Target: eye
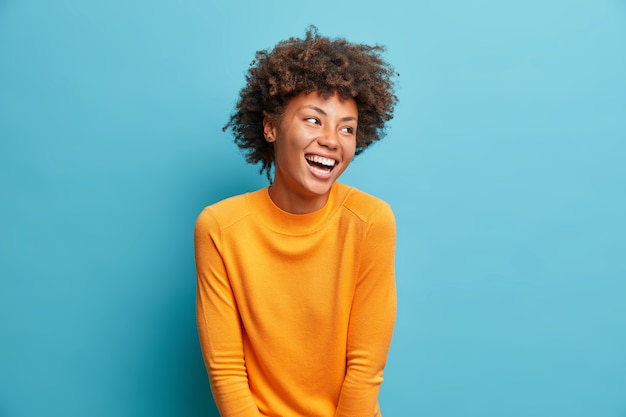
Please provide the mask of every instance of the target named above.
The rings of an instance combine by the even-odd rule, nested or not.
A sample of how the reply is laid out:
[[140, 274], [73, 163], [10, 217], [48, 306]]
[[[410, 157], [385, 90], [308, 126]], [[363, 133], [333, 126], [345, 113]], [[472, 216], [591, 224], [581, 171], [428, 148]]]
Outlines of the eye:
[[350, 126], [346, 126], [340, 129], [344, 132], [344, 133], [353, 134], [355, 130], [356, 129]]
[[320, 123], [319, 119], [318, 119], [314, 117], [309, 117], [305, 118], [305, 121], [309, 123], [315, 124], [319, 124]]

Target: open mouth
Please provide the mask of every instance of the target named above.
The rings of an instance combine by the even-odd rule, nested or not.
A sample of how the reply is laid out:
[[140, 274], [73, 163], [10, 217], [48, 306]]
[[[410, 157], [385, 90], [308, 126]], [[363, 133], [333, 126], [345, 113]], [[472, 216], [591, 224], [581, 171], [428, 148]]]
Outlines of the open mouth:
[[337, 164], [336, 160], [328, 158], [317, 155], [305, 155], [305, 159], [310, 166], [317, 171], [323, 173], [330, 173]]

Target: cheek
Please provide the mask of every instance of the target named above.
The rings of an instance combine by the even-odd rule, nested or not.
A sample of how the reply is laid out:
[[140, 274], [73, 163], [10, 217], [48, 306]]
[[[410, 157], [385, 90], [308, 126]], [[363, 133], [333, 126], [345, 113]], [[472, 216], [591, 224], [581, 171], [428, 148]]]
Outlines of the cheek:
[[274, 160], [275, 164], [280, 165], [284, 167], [291, 166], [296, 166], [300, 161], [299, 154], [300, 156], [301, 150], [292, 143], [285, 141], [281, 141], [280, 143], [274, 142]]
[[351, 141], [353, 142], [347, 143], [345, 144], [343, 148], [343, 153], [347, 160], [352, 160], [355, 154], [356, 146], [356, 141]]

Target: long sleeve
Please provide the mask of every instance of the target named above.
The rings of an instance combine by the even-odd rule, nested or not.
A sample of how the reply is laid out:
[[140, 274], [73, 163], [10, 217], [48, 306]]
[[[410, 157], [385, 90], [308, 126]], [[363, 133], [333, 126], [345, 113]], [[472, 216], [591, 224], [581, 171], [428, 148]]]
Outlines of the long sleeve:
[[270, 416], [293, 417], [379, 417], [378, 394], [395, 319], [396, 300], [394, 271], [395, 223], [391, 209], [385, 202], [353, 188], [335, 182], [326, 206], [316, 212], [299, 215], [284, 212], [273, 204], [266, 188], [226, 199], [207, 207], [198, 217], [195, 230], [195, 249], [197, 276], [197, 322], [201, 345], [214, 399], [222, 417], [251, 417]]
[[221, 233], [220, 226], [209, 209], [205, 209], [198, 218], [195, 228], [194, 237], [197, 278], [196, 312], [200, 343], [212, 390], [214, 399], [222, 417], [261, 417], [258, 409], [253, 400], [249, 386], [243, 348], [241, 322], [232, 290], [220, 250], [220, 241]]
[[377, 402], [380, 385], [394, 326], [396, 310], [396, 294], [394, 264], [396, 232], [393, 214], [388, 205], [382, 205], [372, 219], [364, 241], [361, 253], [358, 279], [356, 284], [348, 331], [347, 360], [347, 369], [335, 417], [365, 417], [378, 415]]

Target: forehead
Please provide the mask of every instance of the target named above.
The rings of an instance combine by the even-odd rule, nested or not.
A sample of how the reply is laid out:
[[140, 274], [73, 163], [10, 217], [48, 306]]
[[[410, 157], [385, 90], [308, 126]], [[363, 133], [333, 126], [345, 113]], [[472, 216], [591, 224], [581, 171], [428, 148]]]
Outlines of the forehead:
[[314, 90], [313, 92], [302, 92], [290, 99], [286, 104], [284, 113], [296, 112], [303, 109], [310, 109], [326, 115], [333, 115], [341, 117], [352, 117], [356, 118], [358, 115], [358, 110], [356, 102], [353, 98], [343, 99], [337, 92], [327, 97], [325, 97]]

